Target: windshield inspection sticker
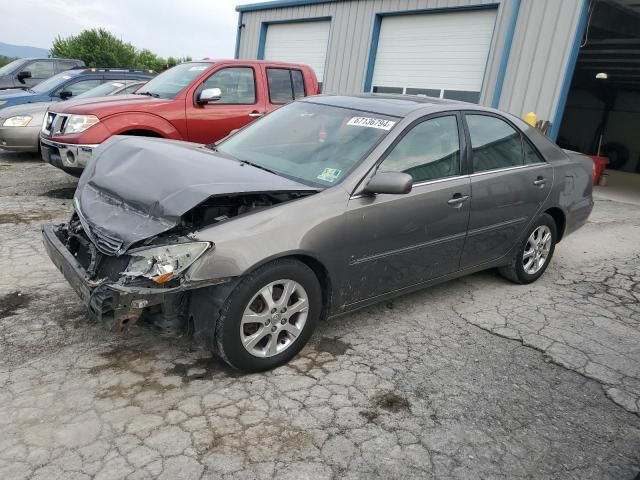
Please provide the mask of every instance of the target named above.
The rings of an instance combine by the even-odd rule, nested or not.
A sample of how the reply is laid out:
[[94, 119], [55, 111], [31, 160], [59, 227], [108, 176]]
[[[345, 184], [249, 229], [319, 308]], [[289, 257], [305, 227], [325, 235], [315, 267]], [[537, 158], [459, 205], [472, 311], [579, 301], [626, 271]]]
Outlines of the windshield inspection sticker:
[[206, 66], [193, 66], [189, 68], [189, 71], [203, 71], [208, 67]]
[[320, 180], [332, 183], [336, 181], [340, 176], [342, 172], [340, 169], [329, 168], [325, 168], [323, 172], [319, 175], [316, 178]]
[[386, 130], [390, 130], [394, 126], [396, 122], [382, 119], [371, 118], [367, 117], [352, 117], [346, 125], [354, 126], [358, 126]]

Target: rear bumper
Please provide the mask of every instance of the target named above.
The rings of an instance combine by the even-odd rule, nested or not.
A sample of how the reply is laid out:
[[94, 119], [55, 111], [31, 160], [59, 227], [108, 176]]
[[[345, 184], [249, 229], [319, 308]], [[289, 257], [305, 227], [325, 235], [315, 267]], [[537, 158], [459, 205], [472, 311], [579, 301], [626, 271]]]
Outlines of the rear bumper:
[[42, 156], [42, 160], [56, 167], [65, 170], [80, 170], [84, 169], [93, 151], [99, 145], [92, 145], [72, 144], [57, 142], [40, 137]]
[[13, 151], [37, 152], [39, 147], [40, 126], [30, 127], [0, 127], [0, 149], [3, 149]]

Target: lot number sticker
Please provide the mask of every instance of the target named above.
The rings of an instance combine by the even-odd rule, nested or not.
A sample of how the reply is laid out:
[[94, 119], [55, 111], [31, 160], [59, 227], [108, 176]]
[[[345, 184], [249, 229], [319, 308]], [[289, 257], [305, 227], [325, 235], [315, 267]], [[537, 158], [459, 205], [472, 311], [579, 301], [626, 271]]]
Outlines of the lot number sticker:
[[329, 168], [325, 168], [323, 172], [319, 175], [318, 174], [317, 179], [328, 182], [332, 183], [336, 181], [340, 176], [342, 172], [341, 171], [340, 169]]
[[352, 117], [346, 125], [354, 126], [358, 126], [386, 130], [390, 130], [394, 126], [396, 122], [387, 120], [367, 117]]

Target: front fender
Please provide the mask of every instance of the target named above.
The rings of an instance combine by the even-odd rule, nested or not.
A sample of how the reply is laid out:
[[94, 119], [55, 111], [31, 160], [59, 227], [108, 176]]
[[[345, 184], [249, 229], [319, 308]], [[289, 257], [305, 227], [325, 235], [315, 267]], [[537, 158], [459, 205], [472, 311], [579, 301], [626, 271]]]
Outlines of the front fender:
[[108, 116], [100, 121], [112, 135], [119, 135], [132, 130], [146, 130], [151, 131], [164, 138], [180, 140], [184, 140], [183, 136], [172, 123], [162, 117], [150, 113], [138, 112], [124, 112]]

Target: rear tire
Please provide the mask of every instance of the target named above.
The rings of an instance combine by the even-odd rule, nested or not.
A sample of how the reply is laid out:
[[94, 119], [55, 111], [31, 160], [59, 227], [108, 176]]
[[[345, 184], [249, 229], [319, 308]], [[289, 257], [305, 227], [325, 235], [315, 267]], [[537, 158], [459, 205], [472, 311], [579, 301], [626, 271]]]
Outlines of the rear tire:
[[233, 368], [249, 372], [263, 371], [283, 365], [299, 352], [309, 340], [316, 326], [322, 312], [322, 294], [319, 282], [313, 271], [305, 264], [293, 259], [282, 259], [266, 264], [244, 278], [231, 293], [220, 310], [215, 329], [215, 349], [217, 354]]
[[499, 272], [502, 276], [515, 283], [522, 284], [528, 284], [533, 282], [542, 276], [549, 264], [553, 255], [557, 239], [557, 227], [553, 218], [548, 214], [544, 213], [537, 219], [529, 229], [521, 242], [509, 264], [498, 269]]

